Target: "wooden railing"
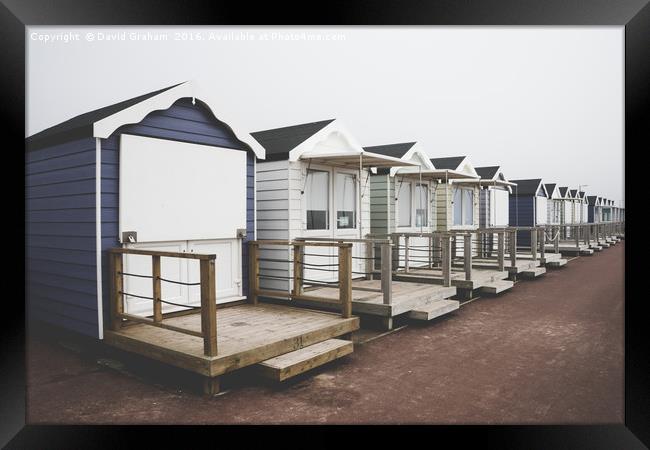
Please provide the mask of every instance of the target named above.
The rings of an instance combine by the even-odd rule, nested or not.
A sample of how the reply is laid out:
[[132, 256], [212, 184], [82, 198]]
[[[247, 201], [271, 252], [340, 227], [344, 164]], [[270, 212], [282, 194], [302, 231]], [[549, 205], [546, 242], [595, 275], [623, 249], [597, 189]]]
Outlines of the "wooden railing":
[[[345, 318], [351, 317], [352, 311], [352, 243], [329, 242], [306, 240], [257, 240], [248, 242], [249, 258], [249, 289], [248, 298], [251, 303], [258, 304], [258, 297], [287, 298], [291, 300], [322, 301], [329, 299], [306, 294], [304, 292], [304, 247], [334, 247], [338, 249], [338, 278], [339, 298], [341, 309], [341, 315]], [[291, 291], [284, 291], [273, 289], [260, 289], [260, 278], [264, 278], [260, 273], [260, 250], [261, 246], [287, 246], [293, 249], [293, 274], [290, 278], [293, 285]]]
[[[110, 262], [110, 285], [111, 289], [110, 300], [111, 319], [110, 324], [112, 330], [117, 331], [121, 329], [125, 320], [149, 325], [185, 334], [202, 338], [204, 345], [204, 355], [209, 356], [217, 356], [216, 290], [215, 265], [216, 255], [154, 251], [125, 248], [113, 248], [108, 250]], [[161, 297], [161, 257], [189, 259], [199, 260], [200, 266], [200, 308], [201, 318], [201, 332], [164, 323], [165, 316], [162, 312], [162, 304], [166, 302]], [[123, 259], [124, 254], [150, 256], [152, 260], [152, 275], [137, 274], [138, 277], [152, 278], [152, 288], [153, 314], [152, 318], [129, 314], [124, 312], [124, 296], [130, 294], [124, 291], [124, 276], [130, 276], [123, 271], [124, 264]]]

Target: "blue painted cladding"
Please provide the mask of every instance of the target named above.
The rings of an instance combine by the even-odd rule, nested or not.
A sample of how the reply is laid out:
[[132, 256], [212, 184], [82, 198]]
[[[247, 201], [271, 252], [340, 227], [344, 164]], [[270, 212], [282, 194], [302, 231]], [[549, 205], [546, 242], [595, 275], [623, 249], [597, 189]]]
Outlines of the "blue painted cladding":
[[594, 210], [595, 206], [593, 205], [588, 205], [588, 217], [587, 221], [590, 223], [594, 223]]
[[90, 137], [51, 146], [28, 152], [25, 156], [26, 182], [26, 274], [27, 306], [28, 316], [98, 338], [96, 285], [95, 233], [95, 139]]
[[[118, 237], [119, 171], [119, 136], [123, 133], [215, 146], [240, 150], [246, 150], [225, 124], [215, 119], [210, 112], [197, 101], [196, 105], [191, 105], [191, 99], [181, 99], [165, 111], [155, 111], [146, 116], [140, 123], [122, 127], [106, 139], [102, 140], [102, 263], [103, 274], [104, 320], [108, 324], [109, 312], [108, 304], [109, 286], [107, 249], [120, 246]], [[249, 215], [254, 207], [253, 197], [254, 193], [254, 154], [249, 151], [247, 157], [247, 204]], [[244, 289], [247, 290], [247, 248], [244, 244], [242, 259], [242, 270]], [[253, 239], [254, 225], [252, 218], [247, 215], [247, 239]], [[105, 196], [110, 196], [110, 202], [104, 203]]]
[[[509, 196], [509, 210], [510, 226], [533, 226], [535, 210], [534, 197], [532, 196]], [[523, 247], [530, 246], [530, 231], [521, 231], [517, 233], [517, 245]]]

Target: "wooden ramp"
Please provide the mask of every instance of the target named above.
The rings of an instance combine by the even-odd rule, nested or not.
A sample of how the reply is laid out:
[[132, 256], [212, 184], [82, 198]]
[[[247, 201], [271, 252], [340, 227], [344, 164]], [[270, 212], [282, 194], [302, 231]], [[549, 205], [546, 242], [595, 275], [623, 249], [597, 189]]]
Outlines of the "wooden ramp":
[[460, 302], [453, 300], [438, 300], [422, 306], [408, 313], [409, 318], [416, 320], [428, 321], [459, 309]]
[[[384, 303], [383, 292], [378, 292], [381, 286], [381, 280], [354, 280], [352, 295], [352, 313], [391, 317], [401, 315], [433, 301], [448, 299], [456, 294], [456, 287], [399, 281], [392, 280], [392, 298], [390, 304]], [[305, 300], [291, 300], [297, 304], [335, 310], [340, 309], [339, 296], [339, 289], [335, 287], [318, 287], [314, 288], [306, 288], [304, 292], [319, 299]]]
[[340, 339], [329, 339], [324, 341], [266, 360], [256, 365], [255, 367], [259, 374], [264, 377], [272, 380], [280, 382], [320, 366], [349, 354], [353, 352], [353, 342]]
[[[217, 309], [217, 356], [205, 356], [202, 338], [140, 323], [124, 326], [119, 331], [105, 330], [105, 342], [110, 345], [209, 377], [214, 377], [291, 352], [339, 336], [353, 332], [359, 328], [359, 317], [343, 318], [338, 314], [279, 305], [260, 303], [256, 305], [247, 304]], [[201, 332], [201, 314], [193, 313], [164, 319], [166, 324]]]

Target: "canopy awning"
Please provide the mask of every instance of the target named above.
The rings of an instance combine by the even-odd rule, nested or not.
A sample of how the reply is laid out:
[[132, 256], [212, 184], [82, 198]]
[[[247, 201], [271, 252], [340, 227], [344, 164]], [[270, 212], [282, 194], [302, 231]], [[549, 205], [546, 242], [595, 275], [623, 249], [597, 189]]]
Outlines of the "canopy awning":
[[518, 186], [516, 185], [518, 184], [507, 181], [499, 180], [493, 180], [481, 179], [480, 181], [480, 185], [483, 186]]
[[358, 168], [361, 166], [365, 168], [386, 168], [402, 166], [418, 166], [417, 163], [402, 160], [398, 158], [392, 157], [370, 152], [348, 152], [337, 153], [335, 152], [307, 153], [302, 154], [299, 158], [301, 160], [308, 160], [315, 164], [323, 164], [354, 168]]

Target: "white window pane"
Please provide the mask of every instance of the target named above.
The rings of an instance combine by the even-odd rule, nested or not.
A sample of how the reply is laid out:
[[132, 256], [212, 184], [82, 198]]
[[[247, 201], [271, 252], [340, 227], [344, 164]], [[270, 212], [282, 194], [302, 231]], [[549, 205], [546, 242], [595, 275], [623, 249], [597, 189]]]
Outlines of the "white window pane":
[[337, 173], [335, 177], [335, 195], [337, 215], [337, 229], [345, 229], [356, 228], [356, 176], [349, 174]]
[[473, 225], [473, 201], [474, 191], [471, 189], [463, 189], [462, 201], [463, 205], [463, 225]]
[[462, 225], [462, 199], [461, 194], [462, 192], [460, 188], [454, 188], [453, 201], [453, 225]]
[[305, 190], [307, 221], [307, 229], [328, 229], [329, 217], [329, 172], [315, 171], [308, 171]]
[[410, 182], [401, 182], [401, 187], [398, 181], [397, 187], [399, 191], [398, 196], [397, 206], [398, 214], [398, 226], [406, 227], [411, 226], [411, 198], [412, 200], [411, 191], [412, 186]]
[[416, 226], [419, 227], [428, 226], [428, 185], [416, 185], [415, 198], [416, 220]]

